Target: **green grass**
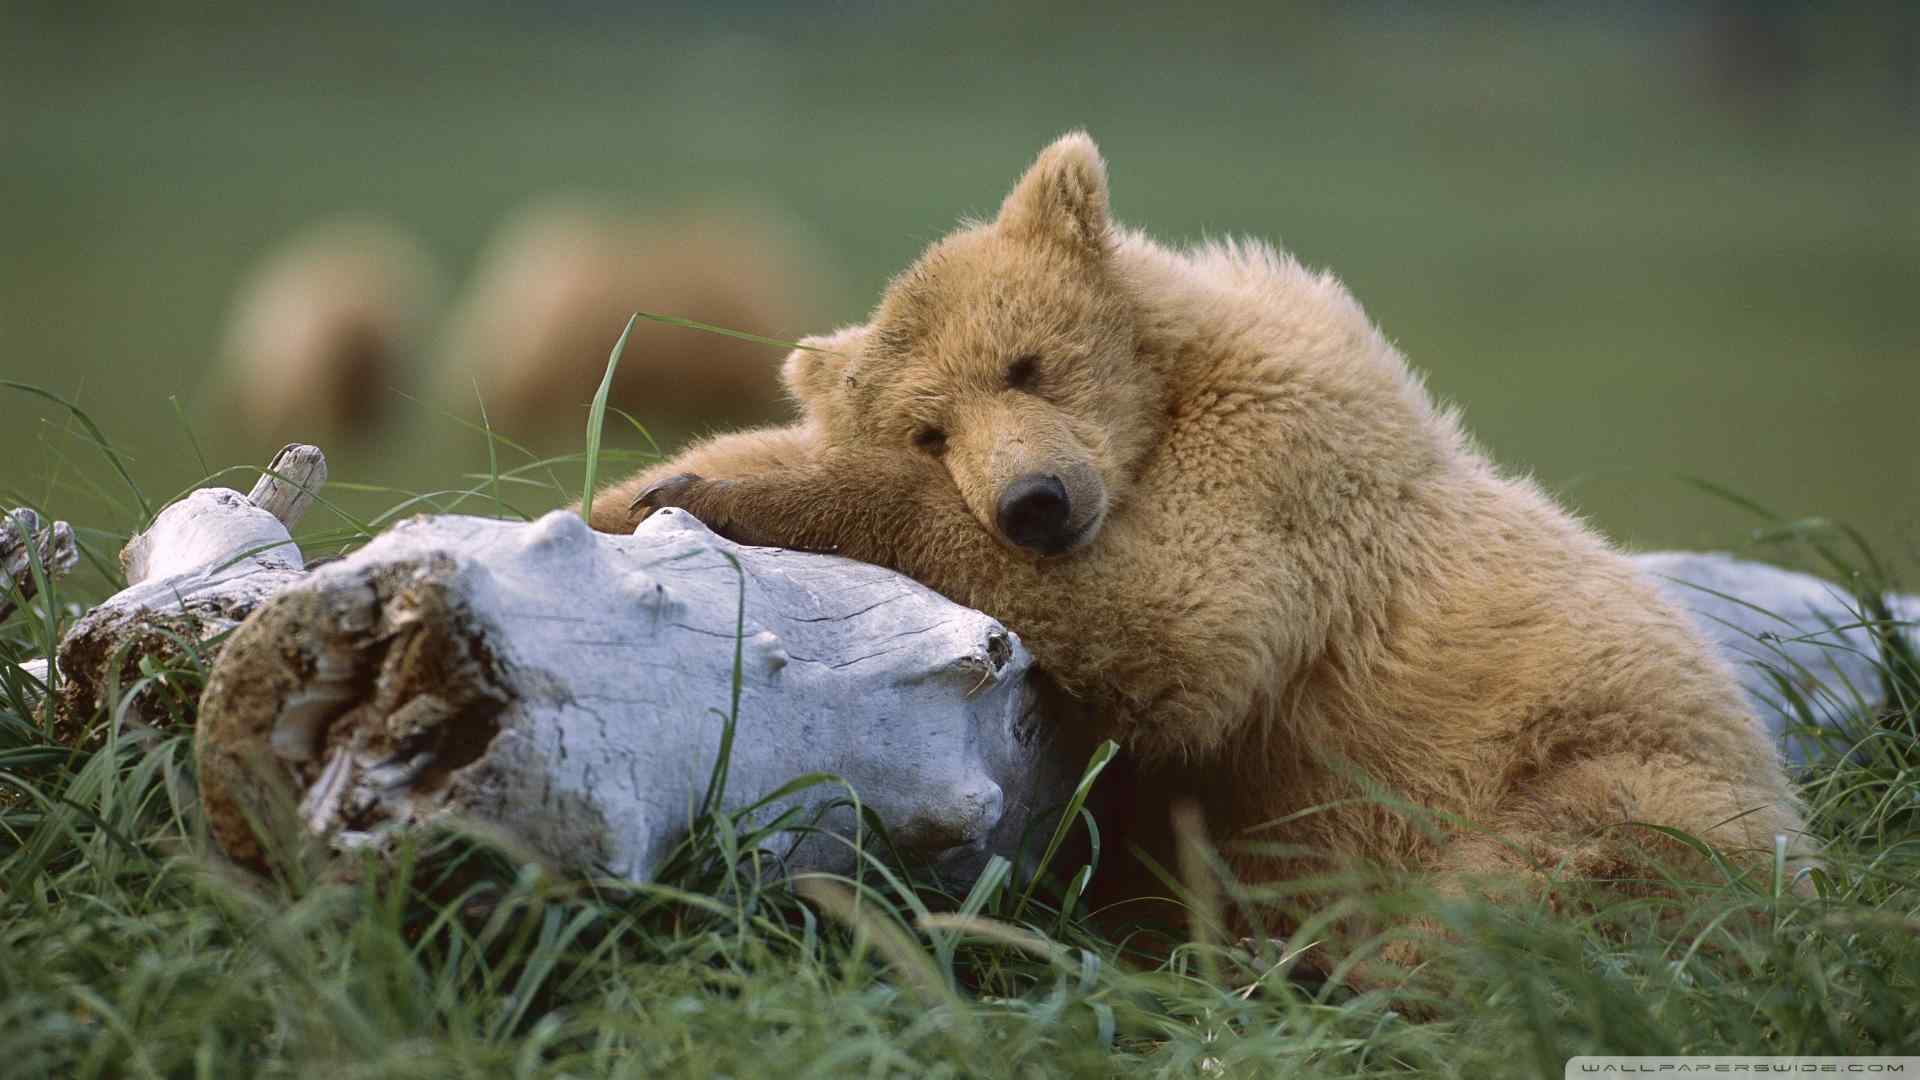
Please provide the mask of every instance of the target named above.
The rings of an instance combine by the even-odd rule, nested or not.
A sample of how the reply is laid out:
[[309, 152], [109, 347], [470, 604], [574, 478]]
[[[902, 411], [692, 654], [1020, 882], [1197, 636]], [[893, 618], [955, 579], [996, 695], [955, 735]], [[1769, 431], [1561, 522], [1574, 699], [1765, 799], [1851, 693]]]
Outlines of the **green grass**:
[[[630, 318], [611, 351], [605, 371], [589, 409], [580, 513], [583, 521], [591, 522], [598, 469], [601, 459], [605, 415], [608, 408], [608, 398], [613, 381], [634, 325], [639, 315]], [[496, 456], [490, 451], [490, 468], [497, 469], [492, 463]], [[497, 498], [497, 478], [490, 477], [493, 481]]]
[[[1851, 718], [1849, 745], [1804, 778], [1814, 831], [1829, 847], [1810, 899], [1793, 895], [1784, 876], [1677, 884], [1664, 900], [1569, 888], [1569, 915], [1400, 892], [1359, 903], [1354, 913], [1427, 914], [1454, 934], [1405, 988], [1360, 993], [1304, 974], [1297, 953], [1317, 932], [1254, 947], [1220, 932], [1222, 911], [1260, 903], [1286, 886], [1169, 887], [1185, 901], [1190, 926], [1119, 931], [1079, 899], [1099, 863], [1067, 860], [1108, 752], [1099, 754], [1036, 866], [1000, 862], [958, 896], [916, 869], [869, 857], [854, 877], [771, 880], [752, 867], [757, 828], [705, 801], [683, 846], [653, 885], [562, 879], [481, 837], [421, 836], [384, 864], [288, 864], [270, 881], [228, 869], [210, 848], [198, 807], [187, 724], [206, 673], [190, 653], [173, 667], [150, 663], [85, 723], [99, 738], [63, 745], [19, 662], [40, 654], [106, 586], [76, 574], [0, 624], [0, 1057], [11, 1075], [136, 1076], [1271, 1076], [1555, 1076], [1573, 1053], [1920, 1053], [1920, 685], [1907, 654], [1882, 657], [1901, 706], [1884, 716]], [[563, 490], [542, 475], [581, 456], [550, 460], [502, 443], [526, 463], [502, 469], [498, 453], [468, 487], [399, 499], [402, 506], [487, 511], [519, 484], [547, 496]], [[1869, 597], [1878, 585], [1844, 531], [1805, 522], [1767, 525], [1776, 540], [1806, 546]], [[394, 514], [314, 525], [307, 546], [351, 546]], [[175, 721], [160, 732], [127, 719], [130, 696], [157, 691]], [[84, 532], [81, 540], [111, 566], [113, 533]], [[1184, 880], [1201, 884], [1211, 853], [1192, 848]]]

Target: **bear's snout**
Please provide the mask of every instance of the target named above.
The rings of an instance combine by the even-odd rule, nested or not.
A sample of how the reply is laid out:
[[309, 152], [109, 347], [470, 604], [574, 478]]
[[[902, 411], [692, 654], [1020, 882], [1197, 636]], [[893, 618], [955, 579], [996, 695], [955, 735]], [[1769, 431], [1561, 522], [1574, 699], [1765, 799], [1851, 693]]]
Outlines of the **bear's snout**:
[[1016, 479], [1005, 488], [998, 503], [996, 518], [1001, 533], [1013, 543], [1043, 554], [1054, 554], [1067, 550], [1078, 536], [1073, 526], [1073, 505], [1062, 477], [1052, 473], [1030, 473]]

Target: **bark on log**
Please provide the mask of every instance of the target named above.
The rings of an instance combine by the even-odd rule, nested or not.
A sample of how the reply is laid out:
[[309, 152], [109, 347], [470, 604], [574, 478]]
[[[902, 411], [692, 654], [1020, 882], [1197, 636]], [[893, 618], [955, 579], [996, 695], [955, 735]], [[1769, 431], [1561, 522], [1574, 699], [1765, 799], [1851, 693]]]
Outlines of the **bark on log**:
[[[279, 594], [226, 644], [201, 705], [198, 750], [201, 790], [217, 840], [240, 860], [263, 854], [250, 822], [272, 819], [276, 788], [297, 792], [303, 828], [343, 849], [381, 843], [395, 833], [451, 816], [499, 825], [568, 869], [646, 880], [685, 833], [707, 788], [730, 715], [737, 716], [721, 808], [741, 809], [803, 773], [834, 773], [856, 792], [904, 849], [965, 877], [990, 853], [1013, 854], [1031, 814], [1054, 800], [1062, 781], [1039, 722], [1026, 649], [997, 622], [886, 570], [837, 558], [734, 545], [678, 511], [655, 515], [630, 537], [593, 534], [576, 515], [557, 511], [528, 526], [467, 517], [415, 518]], [[790, 867], [846, 867], [853, 858], [845, 844], [787, 836], [780, 853]], [[762, 819], [796, 808], [807, 822], [847, 795], [839, 784], [815, 786], [777, 800]], [[841, 808], [823, 818], [841, 836], [852, 834], [853, 813]]]

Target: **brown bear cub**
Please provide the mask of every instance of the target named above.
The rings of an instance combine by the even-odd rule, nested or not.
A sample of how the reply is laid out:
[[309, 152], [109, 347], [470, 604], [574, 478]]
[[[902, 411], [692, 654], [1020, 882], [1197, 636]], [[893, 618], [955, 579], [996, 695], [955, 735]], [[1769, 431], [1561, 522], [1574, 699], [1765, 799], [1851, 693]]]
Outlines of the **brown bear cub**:
[[1109, 221], [1106, 168], [1091, 138], [1075, 132], [1047, 147], [988, 223], [967, 225], [937, 243], [892, 283], [867, 323], [806, 342], [787, 359], [783, 375], [804, 416], [793, 426], [717, 436], [595, 498], [594, 526], [626, 532], [657, 507], [680, 507], [737, 541], [836, 553], [893, 568], [1014, 628], [1042, 665], [1138, 763], [1136, 817], [1164, 819], [1166, 800], [1198, 794], [1211, 832], [1245, 881], [1273, 881], [1362, 865], [1414, 871], [1446, 885], [1481, 875], [1646, 878], [1648, 823], [1676, 827], [1732, 853], [1770, 852], [1779, 834], [1797, 849], [1801, 823], [1775, 748], [1721, 661], [1620, 553], [1525, 480], [1498, 472], [1338, 282], [1263, 243], [1226, 241], [1175, 250]]

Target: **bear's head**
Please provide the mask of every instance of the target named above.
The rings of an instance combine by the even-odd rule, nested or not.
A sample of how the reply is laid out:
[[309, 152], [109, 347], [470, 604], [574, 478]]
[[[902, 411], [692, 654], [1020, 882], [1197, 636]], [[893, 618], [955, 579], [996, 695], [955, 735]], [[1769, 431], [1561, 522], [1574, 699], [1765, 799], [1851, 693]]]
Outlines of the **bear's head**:
[[1115, 262], [1104, 162], [1089, 136], [1074, 132], [1047, 146], [988, 223], [969, 223], [937, 243], [893, 282], [866, 324], [807, 341], [787, 359], [784, 375], [790, 391], [829, 444], [879, 447], [916, 458], [934, 482], [950, 482], [983, 527], [1010, 546], [1046, 556], [1072, 551], [1093, 542], [1111, 510], [1121, 502], [1159, 429], [1157, 376], [1138, 357], [1138, 313]]

